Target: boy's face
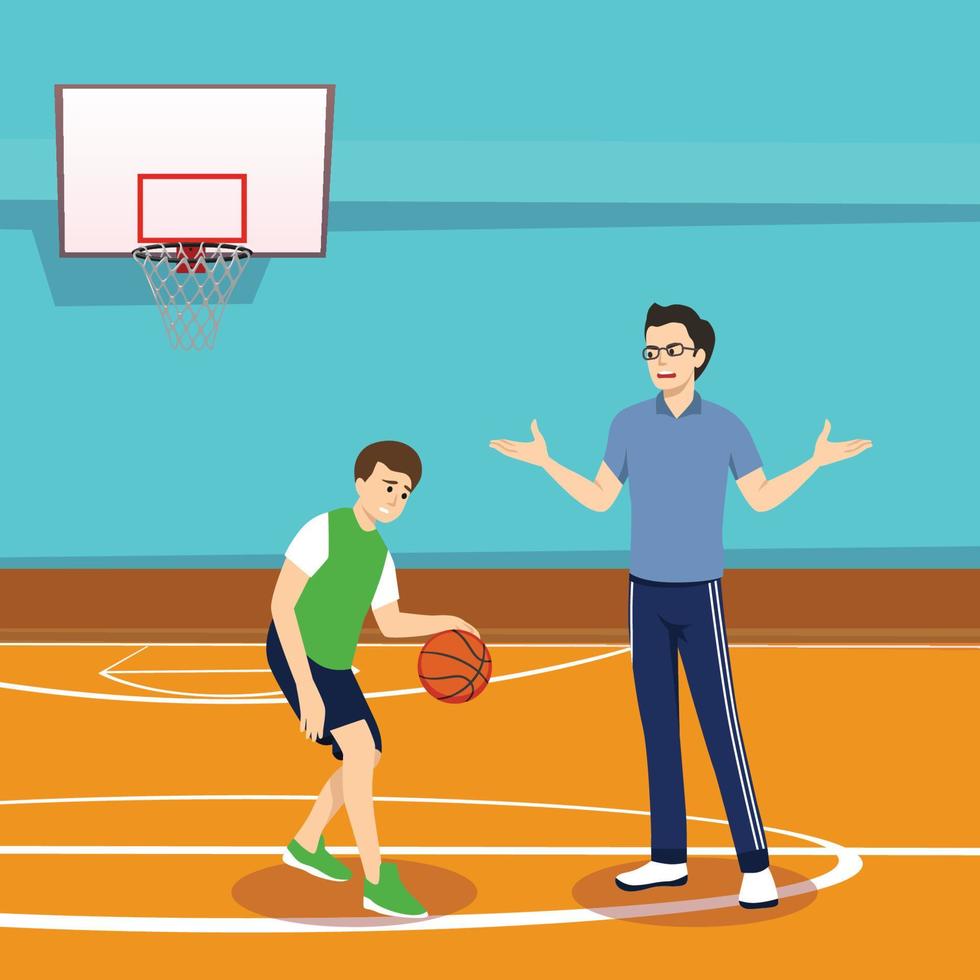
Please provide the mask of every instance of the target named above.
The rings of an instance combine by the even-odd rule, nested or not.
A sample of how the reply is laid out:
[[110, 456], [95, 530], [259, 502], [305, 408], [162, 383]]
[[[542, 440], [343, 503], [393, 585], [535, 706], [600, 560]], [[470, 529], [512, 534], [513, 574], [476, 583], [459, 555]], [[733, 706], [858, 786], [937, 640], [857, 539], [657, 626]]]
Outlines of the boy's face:
[[[692, 377], [696, 369], [704, 363], [705, 351], [701, 350], [694, 351], [690, 350], [694, 345], [684, 324], [673, 322], [659, 326], [649, 326], [646, 331], [646, 345], [661, 348], [656, 359], [647, 361], [651, 379], [656, 387], [668, 393], [684, 386]], [[678, 356], [671, 357], [665, 349], [673, 345], [679, 345], [687, 349], [680, 352]]]
[[371, 476], [366, 479], [355, 479], [355, 486], [362, 506], [373, 520], [384, 523], [391, 523], [401, 514], [409, 498], [412, 488], [409, 478], [404, 474], [389, 469], [384, 463], [378, 462]]

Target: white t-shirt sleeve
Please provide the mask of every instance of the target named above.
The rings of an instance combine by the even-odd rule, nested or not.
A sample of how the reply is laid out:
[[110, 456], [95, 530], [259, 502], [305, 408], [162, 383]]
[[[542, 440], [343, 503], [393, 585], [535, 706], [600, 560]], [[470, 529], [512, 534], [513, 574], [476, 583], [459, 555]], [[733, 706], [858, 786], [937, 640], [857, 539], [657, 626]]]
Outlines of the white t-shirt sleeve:
[[390, 551], [386, 557], [380, 580], [371, 604], [371, 609], [377, 609], [396, 601], [399, 599], [399, 593], [396, 574], [396, 569]]
[[286, 550], [285, 557], [310, 577], [323, 565], [329, 554], [328, 513], [324, 513], [313, 518], [304, 525], [296, 535]]
[[[313, 518], [304, 525], [296, 535], [286, 550], [285, 557], [299, 568], [309, 577], [316, 573], [328, 558], [329, 552], [329, 513], [324, 513]], [[400, 599], [395, 566], [390, 551], [386, 556], [380, 579], [371, 603], [372, 609], [377, 609]]]

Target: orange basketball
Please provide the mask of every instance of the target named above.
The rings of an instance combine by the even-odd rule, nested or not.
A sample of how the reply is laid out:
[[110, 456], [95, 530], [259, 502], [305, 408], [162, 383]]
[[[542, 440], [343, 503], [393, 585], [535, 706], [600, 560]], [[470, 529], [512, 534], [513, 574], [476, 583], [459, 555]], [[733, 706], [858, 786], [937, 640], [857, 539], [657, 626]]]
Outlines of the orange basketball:
[[418, 665], [419, 678], [426, 691], [435, 698], [446, 703], [459, 703], [472, 700], [484, 690], [491, 677], [492, 665], [488, 649], [478, 637], [466, 631], [452, 630], [436, 634], [427, 641], [419, 654]]

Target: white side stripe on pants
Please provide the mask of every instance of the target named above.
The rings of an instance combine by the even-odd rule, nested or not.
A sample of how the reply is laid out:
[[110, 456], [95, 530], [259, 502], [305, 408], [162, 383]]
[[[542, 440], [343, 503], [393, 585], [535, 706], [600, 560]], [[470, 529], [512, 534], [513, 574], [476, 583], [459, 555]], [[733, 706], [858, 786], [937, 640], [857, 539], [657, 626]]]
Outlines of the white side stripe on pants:
[[720, 604], [716, 605], [715, 594], [713, 587], [716, 583], [708, 582], [708, 595], [712, 616], [719, 673], [722, 686], [728, 724], [738, 775], [755, 848], [759, 851], [763, 848], [761, 826], [757, 814], [749, 799], [747, 766], [740, 732], [735, 718], [734, 697], [726, 672], [721, 640], [719, 636], [719, 629], [723, 627]]
[[629, 643], [631, 664], [633, 661], [633, 604], [634, 584], [632, 579], [629, 584]]
[[741, 758], [745, 774], [747, 787], [760, 842], [760, 847], [766, 847], [765, 835], [761, 822], [745, 752], [734, 694], [732, 681], [730, 656], [727, 639], [727, 628], [724, 621], [720, 595], [720, 587], [717, 579], [713, 583], [719, 624], [724, 650], [723, 663], [726, 671], [731, 708], [735, 729], [738, 735]]

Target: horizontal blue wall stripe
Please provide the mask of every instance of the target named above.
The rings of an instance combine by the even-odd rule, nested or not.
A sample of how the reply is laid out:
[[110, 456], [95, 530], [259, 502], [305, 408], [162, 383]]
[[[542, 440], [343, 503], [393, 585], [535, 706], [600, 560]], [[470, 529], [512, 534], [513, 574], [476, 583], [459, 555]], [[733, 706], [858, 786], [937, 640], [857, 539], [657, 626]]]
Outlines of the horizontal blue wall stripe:
[[804, 203], [980, 203], [980, 189], [975, 176], [980, 168], [980, 143], [642, 142], [614, 141], [472, 141], [384, 141], [338, 142], [334, 153], [331, 194], [334, 200], [494, 201], [705, 202], [766, 203], [790, 201]]
[[[965, 569], [980, 568], [980, 547], [948, 548], [761, 549], [737, 549], [726, 552], [726, 569], [789, 569], [877, 569], [908, 568]], [[398, 567], [409, 569], [525, 569], [625, 569], [629, 563], [629, 553], [624, 551], [571, 552], [550, 552], [406, 553], [395, 555]], [[169, 569], [189, 568], [230, 569], [251, 568], [264, 569], [280, 567], [284, 557], [273, 555], [225, 555], [221, 556], [176, 555], [151, 557], [137, 556], [43, 557], [0, 558], [0, 569], [58, 568]]]
[[[751, 226], [755, 225], [941, 223], [980, 222], [980, 204], [953, 204], [743, 203], [721, 202], [680, 203], [514, 202], [467, 202], [333, 201], [329, 211], [330, 232], [527, 229], [568, 228]], [[39, 249], [57, 245], [57, 211], [53, 201], [0, 201], [0, 230], [29, 230], [35, 234]]]
[[[980, 223], [980, 204], [774, 204], [704, 203], [643, 204], [639, 203], [405, 202], [335, 201], [330, 207], [330, 235], [350, 232], [539, 230], [556, 229], [743, 227], [759, 226]], [[59, 253], [57, 205], [54, 201], [0, 201], [0, 230], [31, 231], [55, 306], [147, 306], [154, 302], [143, 278], [123, 259], [61, 259]], [[270, 259], [253, 258], [229, 302], [233, 305], [250, 304], [256, 299]]]
[[[330, 176], [332, 201], [399, 201], [548, 202], [749, 203], [980, 204], [976, 174], [980, 169], [980, 143], [648, 142], [604, 141], [537, 141], [336, 140]], [[55, 199], [58, 193], [54, 138], [47, 140], [0, 139], [0, 199]]]
[[679, 203], [646, 204], [642, 203], [418, 202], [367, 202], [335, 201], [331, 206], [331, 231], [464, 230], [571, 228], [755, 226], [753, 225], [864, 224], [980, 222], [980, 204], [919, 204]]

